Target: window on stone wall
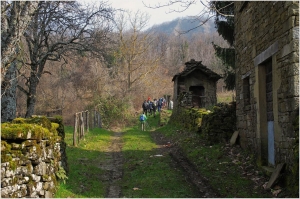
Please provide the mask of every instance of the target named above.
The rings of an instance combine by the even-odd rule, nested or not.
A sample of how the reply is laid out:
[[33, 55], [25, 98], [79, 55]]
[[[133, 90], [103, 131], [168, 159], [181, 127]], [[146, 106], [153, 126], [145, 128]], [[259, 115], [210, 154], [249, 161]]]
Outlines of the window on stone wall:
[[244, 105], [247, 106], [245, 105], [250, 105], [250, 77], [248, 76], [249, 77], [245, 77], [243, 80], [243, 91]]

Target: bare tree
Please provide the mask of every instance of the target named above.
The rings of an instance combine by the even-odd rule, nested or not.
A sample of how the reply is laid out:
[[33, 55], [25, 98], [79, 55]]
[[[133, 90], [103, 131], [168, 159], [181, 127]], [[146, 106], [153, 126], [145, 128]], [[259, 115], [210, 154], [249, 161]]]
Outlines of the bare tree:
[[[223, 61], [223, 64], [228, 65], [224, 71], [224, 77], [227, 89], [234, 90], [235, 86], [235, 76], [234, 53], [235, 53], [233, 45], [234, 41], [234, 1], [206, 1], [200, 0], [200, 2], [203, 6], [203, 8], [196, 16], [192, 16], [192, 20], [195, 21], [195, 20], [200, 22], [198, 25], [188, 30], [182, 31], [177, 31], [181, 34], [184, 34], [199, 27], [204, 25], [206, 22], [212, 18], [214, 18], [215, 24], [218, 32], [229, 44], [231, 48], [223, 48], [218, 46], [213, 43], [216, 55]], [[154, 6], [144, 4], [146, 7], [155, 9], [163, 7], [169, 7], [171, 12], [181, 12], [188, 9], [192, 6], [198, 1], [195, 0], [169, 0], [164, 4], [158, 4]], [[172, 9], [172, 5], [179, 5], [180, 8], [176, 10]], [[228, 63], [230, 59], [230, 63]]]
[[107, 44], [109, 43], [109, 38], [107, 35], [110, 31], [110, 21], [113, 17], [113, 10], [107, 6], [105, 2], [100, 2], [98, 8], [92, 7], [83, 7], [77, 2], [43, 1], [38, 4], [38, 10], [27, 30], [24, 34], [29, 52], [29, 60], [26, 64], [30, 67], [30, 76], [22, 75], [26, 80], [25, 87], [18, 86], [18, 88], [26, 94], [27, 98], [27, 111], [25, 117], [29, 117], [33, 114], [36, 101], [37, 90], [37, 86], [43, 74], [45, 74], [44, 68], [47, 61], [66, 61], [65, 57], [71, 52], [79, 54], [83, 56], [93, 55], [101, 58], [106, 51]]
[[135, 84], [135, 86], [142, 82], [140, 81], [158, 67], [158, 62], [161, 58], [161, 54], [154, 54], [151, 48], [156, 38], [151, 32], [144, 32], [143, 30], [146, 26], [150, 17], [146, 14], [138, 11], [136, 13], [126, 12], [121, 12], [117, 20], [116, 25], [117, 23], [118, 46], [115, 52], [115, 62], [114, 66], [117, 71], [119, 79], [124, 82], [127, 88], [122, 88], [126, 91], [130, 91]]

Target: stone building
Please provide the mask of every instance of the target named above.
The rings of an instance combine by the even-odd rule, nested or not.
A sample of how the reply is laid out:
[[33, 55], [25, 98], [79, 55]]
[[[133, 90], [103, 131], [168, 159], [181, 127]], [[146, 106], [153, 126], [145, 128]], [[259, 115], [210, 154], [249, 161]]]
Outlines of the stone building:
[[256, 154], [258, 162], [266, 166], [274, 167], [281, 163], [292, 163], [292, 158], [291, 147], [295, 139], [295, 131], [292, 124], [299, 110], [299, 1], [242, 1], [240, 2], [235, 2], [235, 39], [236, 61], [236, 76], [237, 128], [239, 132], [241, 146], [250, 150]]
[[217, 81], [222, 77], [206, 67], [207, 66], [202, 65], [201, 61], [196, 61], [192, 58], [190, 61], [185, 63], [186, 66], [184, 70], [173, 77], [172, 81], [174, 81], [174, 96], [175, 104], [178, 103], [178, 98], [182, 93], [184, 96], [186, 101], [185, 105], [189, 105], [197, 107], [208, 107], [213, 105], [217, 103], [216, 91], [217, 87], [216, 85]]

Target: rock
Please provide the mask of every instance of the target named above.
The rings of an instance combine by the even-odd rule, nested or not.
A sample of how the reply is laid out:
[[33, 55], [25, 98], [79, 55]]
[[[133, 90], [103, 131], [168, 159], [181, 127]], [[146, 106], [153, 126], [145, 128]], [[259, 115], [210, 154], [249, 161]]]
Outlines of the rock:
[[236, 142], [237, 138], [239, 134], [239, 132], [237, 131], [235, 131], [232, 136], [230, 140], [230, 146], [233, 146]]
[[43, 183], [42, 182], [38, 182], [36, 186], [36, 191], [39, 192], [41, 191], [43, 187]]
[[8, 169], [7, 171], [6, 169], [5, 176], [5, 177], [9, 177], [7, 178], [14, 176], [15, 174], [16, 173], [12, 170]]
[[279, 176], [281, 171], [283, 168], [285, 164], [286, 163], [280, 163], [282, 164], [278, 164], [276, 168], [272, 174], [270, 179], [266, 187], [266, 189], [270, 189], [274, 184]]
[[45, 191], [45, 198], [52, 198], [53, 196], [52, 192], [50, 191]]

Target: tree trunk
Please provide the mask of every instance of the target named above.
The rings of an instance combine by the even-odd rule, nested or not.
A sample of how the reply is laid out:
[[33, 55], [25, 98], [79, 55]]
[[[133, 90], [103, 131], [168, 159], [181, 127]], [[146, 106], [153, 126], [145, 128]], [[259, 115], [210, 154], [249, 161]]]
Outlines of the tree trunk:
[[[4, 79], [3, 77], [9, 69], [11, 63], [15, 60], [17, 56], [16, 49], [19, 45], [20, 40], [21, 36], [26, 29], [32, 18], [33, 14], [36, 10], [38, 6], [39, 1], [12, 1], [8, 3], [7, 1], [1, 1], [1, 70], [2, 80]], [[9, 5], [7, 4], [11, 4], [10, 10], [4, 9]]]
[[36, 101], [36, 98], [37, 86], [39, 82], [39, 78], [36, 76], [34, 72], [31, 72], [31, 76], [29, 82], [30, 82], [29, 87], [29, 94], [27, 96], [27, 111], [25, 117], [27, 118], [32, 116], [33, 115]]
[[16, 116], [16, 86], [17, 88], [16, 69], [17, 65], [16, 61], [12, 62], [5, 75], [4, 79], [1, 83], [1, 122], [5, 122], [12, 121]]
[[128, 75], [127, 79], [128, 83], [128, 91], [130, 91], [131, 87], [131, 65], [132, 64], [128, 63]]

